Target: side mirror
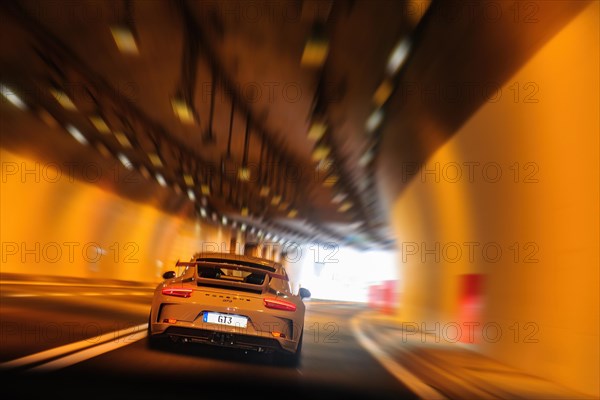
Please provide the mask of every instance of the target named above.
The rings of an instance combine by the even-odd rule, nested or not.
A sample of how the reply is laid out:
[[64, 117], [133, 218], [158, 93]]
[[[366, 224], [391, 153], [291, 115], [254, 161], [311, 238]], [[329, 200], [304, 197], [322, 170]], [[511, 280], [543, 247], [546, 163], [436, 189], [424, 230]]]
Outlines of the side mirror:
[[171, 279], [176, 277], [176, 275], [174, 271], [167, 271], [162, 275], [163, 279]]
[[299, 291], [299, 296], [302, 298], [300, 299], [309, 298], [311, 297], [311, 293], [308, 289], [304, 288], [300, 288]]

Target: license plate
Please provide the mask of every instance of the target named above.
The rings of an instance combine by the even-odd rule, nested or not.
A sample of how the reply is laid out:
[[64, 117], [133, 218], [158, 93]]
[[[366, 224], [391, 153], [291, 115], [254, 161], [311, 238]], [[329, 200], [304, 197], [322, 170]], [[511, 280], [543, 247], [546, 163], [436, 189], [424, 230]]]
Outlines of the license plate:
[[225, 314], [213, 312], [205, 312], [203, 316], [203, 320], [205, 323], [209, 323], [236, 327], [243, 328], [247, 328], [247, 317], [237, 315]]

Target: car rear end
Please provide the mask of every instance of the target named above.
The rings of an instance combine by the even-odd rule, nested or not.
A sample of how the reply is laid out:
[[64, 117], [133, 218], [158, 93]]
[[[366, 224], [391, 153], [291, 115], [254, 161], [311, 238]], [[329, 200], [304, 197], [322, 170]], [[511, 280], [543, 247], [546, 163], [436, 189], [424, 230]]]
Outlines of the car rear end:
[[284, 271], [264, 265], [240, 264], [220, 260], [206, 261], [199, 260], [188, 263], [178, 263], [188, 268], [181, 276], [164, 282], [156, 289], [150, 317], [150, 335], [159, 335], [176, 340], [225, 346], [261, 352], [274, 352], [295, 353], [301, 336], [305, 312], [304, 305], [300, 298], [291, 294]]

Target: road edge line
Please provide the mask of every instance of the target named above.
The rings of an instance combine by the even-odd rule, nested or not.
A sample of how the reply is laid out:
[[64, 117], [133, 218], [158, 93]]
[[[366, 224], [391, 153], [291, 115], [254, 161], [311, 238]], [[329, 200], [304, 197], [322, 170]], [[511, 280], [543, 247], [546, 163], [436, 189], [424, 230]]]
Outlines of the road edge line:
[[22, 357], [1, 363], [0, 364], [0, 370], [4, 371], [24, 367], [28, 365], [46, 361], [52, 358], [63, 357], [70, 353], [76, 352], [123, 337], [147, 328], [147, 323], [139, 325], [124, 330], [122, 329], [106, 333], [90, 338], [60, 346]]
[[68, 367], [112, 351], [131, 344], [143, 339], [147, 336], [147, 329], [148, 323], [137, 326], [140, 329], [126, 336], [124, 335], [98, 345], [84, 349], [36, 366], [27, 370], [26, 373], [31, 373], [48, 372]]
[[361, 346], [366, 350], [393, 376], [421, 398], [434, 400], [446, 400], [447, 398], [436, 390], [421, 380], [397, 362], [363, 332], [360, 327], [359, 320], [363, 319], [360, 314], [352, 318], [351, 323], [352, 329], [355, 337]]

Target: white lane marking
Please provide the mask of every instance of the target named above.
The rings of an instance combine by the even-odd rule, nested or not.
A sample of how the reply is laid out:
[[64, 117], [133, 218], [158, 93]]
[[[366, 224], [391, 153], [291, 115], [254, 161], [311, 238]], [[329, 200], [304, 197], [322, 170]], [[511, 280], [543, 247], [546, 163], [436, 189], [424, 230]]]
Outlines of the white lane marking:
[[49, 296], [60, 297], [68, 296], [72, 296], [75, 294], [67, 293], [46, 293], [45, 295]]
[[100, 293], [92, 292], [86, 292], [82, 293], [82, 295], [87, 296], [98, 296], [102, 295]]
[[15, 294], [10, 294], [5, 297], [14, 297], [18, 298], [23, 297], [38, 297], [38, 295], [34, 294], [28, 294], [19, 293]]
[[391, 374], [421, 398], [426, 399], [435, 399], [442, 400], [447, 398], [422, 381], [397, 362], [366, 335], [363, 332], [360, 327], [359, 316], [355, 316], [351, 321], [353, 332], [360, 344], [364, 348]]
[[63, 357], [40, 365], [30, 369], [26, 372], [47, 372], [67, 367], [95, 357], [139, 341], [147, 336], [147, 324], [144, 324], [137, 327], [139, 330], [127, 336], [120, 337], [108, 342], [89, 348], [80, 351]]
[[110, 292], [108, 293], [109, 295], [120, 296], [125, 294], [122, 292]]
[[117, 339], [125, 335], [130, 335], [139, 331], [147, 329], [147, 323], [123, 330], [119, 330], [107, 333], [97, 336], [47, 350], [6, 362], [0, 363], [0, 370], [12, 369], [47, 360], [56, 357], [62, 356], [66, 354], [100, 344], [110, 340]]

